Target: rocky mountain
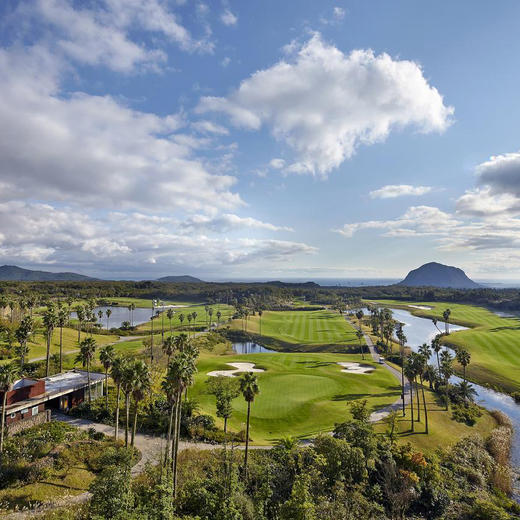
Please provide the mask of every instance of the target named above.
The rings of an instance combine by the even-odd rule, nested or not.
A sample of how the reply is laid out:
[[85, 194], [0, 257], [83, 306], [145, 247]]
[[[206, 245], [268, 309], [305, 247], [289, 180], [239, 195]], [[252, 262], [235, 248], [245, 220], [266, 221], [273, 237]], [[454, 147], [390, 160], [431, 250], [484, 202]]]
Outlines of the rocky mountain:
[[188, 275], [180, 275], [176, 276], [167, 276], [159, 278], [155, 281], [161, 282], [178, 283], [204, 283], [203, 281], [195, 277]]
[[464, 289], [471, 289], [480, 288], [481, 286], [469, 278], [462, 269], [453, 266], [449, 266], [434, 262], [431, 262], [409, 272], [405, 279], [401, 281], [398, 285], [411, 286], [425, 286]]
[[79, 274], [70, 272], [60, 272], [56, 273], [54, 272], [31, 270], [13, 266], [5, 265], [0, 267], [0, 280], [9, 281], [83, 281], [96, 280], [93, 278]]

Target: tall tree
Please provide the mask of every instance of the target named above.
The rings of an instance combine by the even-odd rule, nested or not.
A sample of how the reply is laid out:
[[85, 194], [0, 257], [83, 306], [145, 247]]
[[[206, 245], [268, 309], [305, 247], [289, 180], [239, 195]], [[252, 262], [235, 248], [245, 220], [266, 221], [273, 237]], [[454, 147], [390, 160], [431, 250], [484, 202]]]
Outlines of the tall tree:
[[173, 336], [167, 336], [162, 344], [162, 348], [163, 352], [167, 357], [167, 363], [169, 366], [171, 356], [172, 356], [175, 350], [176, 346], [175, 340]]
[[112, 313], [112, 311], [109, 307], [106, 311], [107, 325], [107, 330], [109, 330], [109, 320]]
[[356, 336], [358, 340], [360, 347], [363, 361], [365, 359], [364, 355], [364, 351], [363, 336], [364, 336], [362, 331], [358, 329], [356, 332]]
[[449, 380], [453, 373], [453, 359], [451, 355], [448, 350], [443, 350], [441, 354], [441, 372], [443, 377], [445, 388], [445, 400], [446, 412], [449, 408]]
[[396, 335], [398, 339], [400, 348], [401, 372], [401, 386], [402, 390], [401, 394], [402, 406], [402, 413], [404, 417], [406, 415], [405, 396], [405, 384], [404, 367], [405, 361], [404, 357], [405, 347], [407, 339], [403, 330], [403, 326], [400, 322], [397, 327]]
[[456, 358], [458, 362], [463, 368], [463, 381], [465, 382], [467, 381], [466, 376], [466, 368], [469, 364], [471, 360], [471, 355], [466, 349], [459, 347], [456, 351]]
[[125, 364], [123, 369], [121, 381], [121, 387], [124, 394], [125, 400], [125, 447], [128, 447], [129, 441], [130, 408], [130, 399], [132, 392], [134, 388], [135, 377], [133, 367], [133, 363], [129, 362]]
[[4, 445], [4, 435], [6, 414], [7, 396], [8, 392], [10, 391], [18, 376], [18, 367], [13, 363], [2, 365], [0, 365], [0, 390], [3, 394], [2, 407], [2, 412], [0, 428], [0, 455], [3, 451]]
[[91, 390], [91, 375], [90, 370], [92, 361], [94, 357], [97, 345], [95, 340], [91, 337], [83, 339], [80, 345], [80, 350], [76, 358], [76, 361], [81, 362], [87, 369], [88, 396], [88, 401], [90, 407], [92, 399]]
[[[263, 313], [262, 309], [260, 309], [258, 310], [259, 320], [259, 331], [260, 337], [262, 334], [262, 319]], [[220, 310], [217, 314], [218, 317]], [[219, 315], [219, 320], [220, 320], [220, 316]]]
[[28, 355], [29, 351], [27, 344], [30, 337], [33, 331], [34, 325], [33, 318], [29, 315], [23, 318], [18, 328], [16, 329], [15, 334], [16, 338], [19, 343], [19, 348], [16, 352], [20, 359], [20, 371], [22, 372], [24, 367], [25, 361], [25, 356]]
[[405, 361], [404, 368], [404, 374], [409, 381], [410, 393], [410, 401], [411, 431], [413, 432], [415, 431], [414, 422], [414, 408], [413, 387], [413, 383], [415, 375], [415, 371], [409, 356]]
[[247, 480], [247, 467], [248, 459], [249, 441], [250, 419], [250, 415], [251, 405], [254, 401], [255, 397], [259, 392], [257, 377], [251, 372], [244, 374], [240, 380], [240, 390], [247, 404], [246, 434], [246, 442], [244, 460], [244, 475]]
[[172, 320], [174, 316], [174, 312], [172, 308], [169, 308], [167, 312], [167, 317], [169, 321], [170, 336], [171, 335], [173, 334], [172, 327]]
[[82, 325], [86, 318], [86, 314], [85, 309], [83, 306], [79, 305], [76, 308], [76, 313], [78, 321], [78, 336], [77, 340], [79, 344], [81, 340], [81, 329]]
[[105, 402], [107, 413], [108, 411], [108, 371], [112, 368], [115, 358], [115, 350], [113, 345], [107, 345], [102, 347], [99, 354], [99, 358], [104, 368], [105, 372]]
[[440, 361], [439, 354], [442, 349], [442, 346], [440, 342], [440, 335], [436, 335], [431, 341], [431, 346], [432, 350], [436, 353], [437, 365], [437, 367], [440, 373]]
[[133, 384], [132, 395], [134, 403], [134, 413], [131, 440], [131, 446], [134, 446], [137, 426], [137, 420], [140, 403], [151, 390], [151, 374], [148, 366], [143, 360], [136, 360], [133, 364], [132, 369], [134, 381]]
[[449, 334], [449, 321], [451, 313], [451, 311], [448, 307], [443, 313], [443, 318], [445, 322], [445, 330], [446, 334]]
[[67, 323], [69, 315], [66, 309], [63, 307], [59, 309], [57, 317], [57, 325], [60, 329], [60, 340], [59, 349], [60, 347], [59, 356], [59, 372], [62, 373], [63, 371], [63, 328]]
[[119, 426], [120, 402], [121, 392], [121, 388], [126, 368], [127, 363], [127, 359], [120, 357], [116, 357], [112, 364], [111, 372], [111, 376], [113, 381], [116, 386], [116, 399], [115, 422], [115, 440], [118, 440]]
[[53, 306], [48, 306], [47, 310], [43, 313], [43, 322], [45, 330], [47, 347], [46, 354], [46, 377], [50, 376], [49, 375], [50, 365], [50, 356], [51, 344], [53, 332], [57, 322], [57, 318]]

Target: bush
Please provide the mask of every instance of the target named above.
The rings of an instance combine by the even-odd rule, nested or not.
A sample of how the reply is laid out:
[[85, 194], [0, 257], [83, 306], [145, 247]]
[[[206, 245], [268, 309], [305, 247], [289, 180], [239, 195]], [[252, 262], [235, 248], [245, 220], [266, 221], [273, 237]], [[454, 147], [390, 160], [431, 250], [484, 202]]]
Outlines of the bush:
[[516, 403], [519, 404], [520, 404], [520, 392], [513, 392], [511, 395]]
[[458, 422], [467, 424], [469, 426], [473, 426], [476, 422], [478, 418], [482, 416], [482, 412], [478, 406], [473, 404], [458, 404], [453, 406], [452, 411], [452, 419]]

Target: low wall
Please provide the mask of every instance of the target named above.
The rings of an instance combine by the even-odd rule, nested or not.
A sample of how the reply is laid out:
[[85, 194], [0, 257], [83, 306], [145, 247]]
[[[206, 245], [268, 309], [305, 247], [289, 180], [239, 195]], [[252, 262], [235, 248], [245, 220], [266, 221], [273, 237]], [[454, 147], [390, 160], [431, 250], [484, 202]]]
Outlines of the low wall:
[[29, 417], [22, 420], [17, 421], [7, 426], [7, 434], [11, 435], [15, 434], [27, 428], [48, 422], [50, 422], [51, 418], [51, 410], [44, 410], [43, 412], [39, 413], [35, 416]]

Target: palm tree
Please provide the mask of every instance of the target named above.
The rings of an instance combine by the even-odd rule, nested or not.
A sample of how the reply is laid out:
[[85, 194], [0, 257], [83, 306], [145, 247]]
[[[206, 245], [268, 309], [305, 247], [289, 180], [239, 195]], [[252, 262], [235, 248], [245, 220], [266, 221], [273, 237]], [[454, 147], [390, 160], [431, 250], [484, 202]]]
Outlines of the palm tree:
[[456, 388], [457, 394], [465, 401], [473, 401], [477, 393], [472, 385], [465, 381], [457, 383]]
[[122, 382], [126, 368], [127, 362], [126, 358], [116, 357], [112, 363], [111, 374], [112, 379], [117, 389], [116, 401], [115, 420], [115, 440], [117, 441], [118, 438], [119, 426], [120, 398]]
[[123, 370], [122, 374], [121, 383], [121, 387], [125, 397], [125, 447], [128, 447], [129, 423], [130, 421], [130, 397], [133, 390], [135, 381], [134, 377], [133, 364], [131, 363], [126, 363]]
[[112, 313], [112, 311], [109, 307], [106, 311], [107, 325], [107, 330], [109, 330], [109, 320]]
[[91, 378], [90, 373], [91, 363], [94, 357], [97, 345], [95, 340], [91, 337], [83, 339], [80, 345], [80, 350], [76, 358], [76, 362], [81, 362], [87, 369], [88, 395], [88, 402], [90, 407], [91, 401]]
[[425, 419], [425, 433], [429, 434], [428, 415], [423, 382], [423, 375], [425, 374], [427, 367], [427, 362], [431, 354], [431, 352], [427, 344], [423, 344], [423, 345], [419, 350], [419, 355], [416, 360], [416, 365], [417, 371], [420, 381]]
[[[217, 328], [220, 324], [220, 321], [222, 314], [220, 310], [218, 310], [216, 314], [217, 318]], [[260, 335], [261, 333], [261, 311], [259, 311], [260, 319]]]
[[172, 336], [167, 336], [162, 345], [162, 348], [163, 352], [167, 357], [167, 363], [169, 366], [171, 356], [173, 355], [176, 346], [174, 337]]
[[167, 439], [164, 458], [164, 466], [168, 468], [168, 461], [170, 457], [170, 447], [172, 444], [172, 436], [174, 424], [174, 412], [176, 408], [176, 385], [174, 381], [170, 378], [170, 368], [168, 364], [168, 370], [167, 374], [165, 378], [161, 383], [161, 389], [165, 392], [167, 400], [170, 406], [169, 417], [169, 421], [167, 433]]
[[[263, 313], [262, 309], [260, 309], [258, 310], [259, 320], [259, 331], [260, 337], [262, 334], [262, 317]], [[218, 316], [218, 313], [217, 314]]]
[[30, 315], [25, 317], [24, 317], [20, 325], [15, 332], [16, 338], [20, 345], [16, 352], [20, 359], [20, 372], [22, 372], [24, 367], [25, 361], [25, 357], [29, 352], [27, 345], [27, 343], [32, 333], [34, 326], [33, 320]]
[[191, 332], [191, 322], [193, 318], [193, 315], [192, 314], [188, 314], [187, 318], [188, 320], [189, 325], [188, 330], [188, 336]]
[[197, 317], [198, 315], [196, 311], [195, 310], [192, 314], [194, 325], [196, 330], [196, 323]]
[[443, 376], [445, 386], [446, 412], [449, 408], [449, 379], [453, 374], [453, 367], [452, 365], [453, 359], [451, 355], [448, 350], [443, 350], [441, 354], [441, 372]]
[[60, 374], [63, 370], [63, 328], [67, 323], [69, 314], [65, 308], [61, 308], [58, 313], [57, 320], [57, 324], [60, 329], [60, 336], [59, 369]]
[[81, 328], [82, 324], [86, 317], [86, 315], [84, 307], [80, 305], [79, 304], [76, 308], [76, 313], [78, 321], [78, 338], [77, 340], [79, 344], [81, 340]]
[[240, 380], [240, 390], [243, 395], [245, 400], [247, 403], [246, 437], [246, 439], [244, 462], [244, 475], [247, 479], [247, 467], [248, 457], [249, 439], [250, 417], [250, 413], [251, 405], [254, 400], [255, 396], [259, 393], [259, 389], [256, 376], [251, 372], [244, 374]]
[[440, 335], [436, 335], [432, 340], [431, 343], [431, 347], [436, 354], [438, 369], [440, 373], [440, 364], [439, 353], [442, 349], [442, 346], [440, 342]]
[[172, 320], [175, 314], [172, 308], [169, 308], [167, 312], [167, 317], [169, 321], [170, 336], [171, 334], [172, 336]]
[[3, 452], [5, 423], [6, 414], [7, 396], [8, 392], [10, 391], [18, 376], [18, 367], [13, 363], [4, 365], [0, 365], [0, 391], [3, 392], [2, 412], [0, 430], [0, 454]]
[[414, 415], [413, 392], [413, 382], [415, 375], [415, 371], [413, 365], [410, 360], [410, 358], [407, 358], [404, 365], [403, 370], [405, 375], [409, 382], [410, 388], [410, 397], [411, 419], [411, 431], [414, 432]]
[[46, 356], [46, 377], [50, 376], [49, 375], [50, 363], [50, 353], [51, 343], [53, 331], [57, 321], [57, 318], [55, 314], [53, 306], [49, 306], [43, 315], [43, 323], [45, 328], [46, 334], [47, 347]]
[[442, 333], [441, 328], [440, 330], [437, 324], [438, 322], [437, 318], [432, 318], [432, 322], [439, 332], [440, 333]]
[[102, 325], [102, 321], [104, 314], [102, 310], [99, 310], [97, 314], [99, 319], [99, 321]]
[[187, 334], [186, 333], [182, 333], [177, 336], [174, 337], [175, 348], [180, 352], [184, 352], [186, 348], [189, 343], [189, 338]]
[[148, 366], [143, 360], [136, 360], [133, 364], [132, 369], [134, 380], [133, 384], [132, 395], [134, 402], [134, 412], [133, 425], [131, 439], [131, 446], [134, 446], [135, 437], [137, 425], [137, 420], [139, 407], [139, 403], [143, 400], [146, 395], [151, 389], [151, 374]]
[[173, 443], [172, 448], [173, 484], [173, 493], [175, 498], [177, 487], [177, 473], [178, 451], [180, 436], [181, 412], [181, 399], [183, 391], [193, 384], [194, 380], [194, 375], [197, 370], [196, 365], [196, 355], [197, 351], [194, 348], [189, 351], [179, 352], [173, 359], [169, 366], [167, 377], [174, 389], [175, 395], [175, 411]]
[[449, 320], [451, 313], [451, 311], [448, 307], [443, 313], [443, 318], [445, 322], [445, 330], [446, 334], [449, 334]]
[[402, 394], [401, 392], [402, 400], [402, 408], [403, 418], [406, 414], [405, 397], [405, 388], [404, 365], [404, 350], [407, 339], [404, 333], [402, 323], [397, 324], [397, 330], [396, 334], [399, 342], [400, 347], [401, 369], [401, 378]]
[[211, 327], [212, 323], [211, 324], [212, 320], [213, 312], [213, 308], [210, 307], [208, 310], [209, 320], [209, 327]]
[[108, 413], [108, 372], [113, 365], [115, 358], [115, 350], [113, 345], [106, 345], [101, 349], [99, 354], [99, 358], [105, 370], [105, 393], [106, 409]]
[[463, 379], [465, 383], [466, 381], [466, 368], [469, 364], [471, 359], [471, 355], [468, 351], [464, 349], [459, 347], [456, 351], [456, 358], [460, 365], [462, 365], [463, 369]]
[[179, 314], [179, 319], [181, 326], [182, 329], [183, 322], [185, 318], [185, 315], [182, 313]]

